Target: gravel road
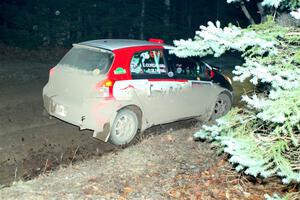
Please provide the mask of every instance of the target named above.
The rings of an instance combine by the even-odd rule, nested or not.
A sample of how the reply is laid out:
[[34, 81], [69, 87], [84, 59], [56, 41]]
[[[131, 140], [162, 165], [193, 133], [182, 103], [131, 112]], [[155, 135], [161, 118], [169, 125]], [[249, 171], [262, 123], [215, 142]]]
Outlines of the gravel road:
[[[111, 145], [92, 138], [92, 131], [79, 131], [78, 128], [55, 119], [50, 119], [43, 115], [42, 96], [42, 87], [47, 83], [49, 69], [53, 66], [55, 62], [49, 64], [40, 62], [8, 59], [0, 59], [0, 187], [11, 184], [12, 182], [20, 179], [24, 180], [28, 180], [45, 171], [55, 169], [59, 166], [66, 165], [77, 160], [83, 160], [88, 159], [94, 156], [100, 156], [117, 148]], [[218, 67], [228, 66], [232, 67], [241, 61], [237, 58], [226, 58], [215, 63]], [[156, 132], [161, 133], [166, 129], [183, 126], [177, 123], [165, 126], [157, 127], [148, 131], [151, 135]], [[190, 126], [187, 122], [184, 126]]]
[[[111, 145], [92, 138], [92, 131], [81, 131], [76, 127], [56, 119], [51, 119], [43, 115], [42, 96], [42, 89], [48, 78], [48, 71], [51, 65], [36, 62], [12, 61], [1, 60], [0, 63], [0, 187], [7, 185], [19, 179], [28, 180], [45, 171], [51, 170], [63, 165], [80, 160], [91, 158], [93, 156], [98, 156], [117, 148]], [[76, 157], [73, 156], [76, 150]]]

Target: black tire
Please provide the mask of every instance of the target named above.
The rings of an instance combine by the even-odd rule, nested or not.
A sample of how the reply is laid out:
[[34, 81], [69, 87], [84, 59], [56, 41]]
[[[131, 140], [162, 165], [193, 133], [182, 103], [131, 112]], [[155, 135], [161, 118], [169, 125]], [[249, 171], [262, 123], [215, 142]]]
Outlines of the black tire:
[[137, 114], [133, 111], [129, 109], [124, 109], [120, 111], [119, 111], [117, 115], [111, 128], [110, 138], [110, 142], [116, 145], [121, 146], [125, 146], [134, 143], [135, 140], [138, 132], [139, 126], [139, 120]]
[[213, 111], [211, 115], [210, 119], [213, 120], [217, 119], [227, 114], [230, 110], [232, 106], [232, 101], [229, 95], [225, 93], [220, 93], [218, 97], [213, 109]]

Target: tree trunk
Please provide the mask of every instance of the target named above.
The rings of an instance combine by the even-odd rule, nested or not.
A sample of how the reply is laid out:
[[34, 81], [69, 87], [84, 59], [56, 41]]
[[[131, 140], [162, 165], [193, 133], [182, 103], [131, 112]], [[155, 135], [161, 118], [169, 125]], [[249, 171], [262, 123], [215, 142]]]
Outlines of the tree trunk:
[[5, 18], [3, 20], [3, 27], [5, 31], [7, 28], [7, 22]]
[[50, 46], [54, 46], [54, 36], [53, 25], [53, 21], [51, 17], [50, 18], [48, 22], [47, 21], [48, 29], [48, 45]]
[[192, 10], [193, 10], [192, 6], [192, 2], [193, 1], [189, 0], [187, 2], [187, 20], [188, 30], [192, 30]]
[[109, 26], [108, 29], [108, 38], [111, 39], [113, 38], [113, 30], [111, 26]]
[[67, 20], [66, 23], [66, 32], [67, 30], [66, 39], [68, 44], [71, 43], [71, 39], [72, 41], [71, 37], [71, 33], [72, 35], [71, 30], [71, 24], [69, 20]]
[[170, 12], [171, 4], [170, 0], [165, 0], [164, 3], [165, 7], [165, 11], [166, 11], [164, 15], [164, 25], [167, 27], [171, 26], [170, 25]]
[[216, 20], [215, 21], [221, 20], [220, 19], [220, 4], [219, 0], [217, 0], [216, 5]]
[[261, 23], [265, 22], [267, 19], [267, 18], [264, 7], [263, 7], [261, 2], [256, 4], [258, 5], [257, 6], [259, 11], [258, 11], [261, 17]]
[[141, 18], [140, 25], [140, 39], [144, 39], [144, 28], [145, 12], [146, 4], [145, 0], [142, 0], [141, 10], [140, 17]]
[[250, 14], [243, 1], [241, 4], [241, 8], [243, 12], [251, 24], [256, 24], [254, 20]]
[[77, 38], [76, 36], [77, 41], [80, 41], [82, 38], [82, 16], [81, 16], [82, 14], [80, 9], [78, 10], [77, 23]]

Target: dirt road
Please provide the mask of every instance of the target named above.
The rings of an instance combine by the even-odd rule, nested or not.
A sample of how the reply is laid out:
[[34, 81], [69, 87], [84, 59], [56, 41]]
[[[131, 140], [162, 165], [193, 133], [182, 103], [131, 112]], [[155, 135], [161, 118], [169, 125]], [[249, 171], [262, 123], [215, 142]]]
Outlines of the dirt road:
[[[0, 187], [11, 183], [21, 178], [27, 180], [41, 173], [55, 168], [59, 166], [67, 165], [74, 161], [87, 159], [93, 156], [98, 156], [116, 149], [116, 147], [92, 138], [92, 131], [79, 131], [78, 128], [55, 119], [50, 119], [43, 115], [42, 96], [42, 87], [47, 83], [49, 69], [54, 65], [55, 61], [49, 64], [34, 61], [30, 61], [6, 59], [0, 59]], [[217, 63], [218, 67], [229, 66], [233, 66], [239, 62], [239, 59], [230, 59], [226, 58]], [[187, 127], [191, 124], [189, 122], [184, 124], [176, 123], [161, 128], [166, 129], [177, 127]], [[163, 132], [160, 127], [151, 130], [148, 132]]]
[[[46, 68], [45, 72], [39, 72], [38, 80], [34, 80], [22, 82], [15, 80], [4, 82], [0, 85], [0, 176], [0, 188], [9, 185], [14, 181], [23, 180], [29, 180], [40, 174], [50, 171], [59, 167], [66, 166], [77, 161], [90, 159], [94, 157], [99, 157], [106, 153], [117, 150], [117, 147], [99, 140], [92, 138], [92, 131], [79, 131], [78, 127], [66, 123], [54, 118], [50, 119], [43, 115], [42, 95], [42, 86], [46, 83], [48, 76], [48, 69]], [[192, 126], [196, 123], [192, 120], [187, 122], [184, 121], [157, 127], [147, 130], [145, 134], [148, 135], [165, 132], [170, 129], [178, 129]]]
[[58, 166], [66, 165], [69, 163], [99, 155], [116, 148], [111, 145], [92, 138], [92, 131], [79, 131], [78, 128], [60, 121], [54, 118], [50, 120], [48, 117], [43, 115], [43, 110], [41, 94], [43, 85], [47, 82], [48, 76], [48, 71], [51, 65], [41, 63], [14, 61], [1, 61], [0, 64], [0, 186], [6, 185], [21, 178], [27, 180], [44, 171], [52, 169]]
[[211, 145], [207, 143], [195, 142], [192, 135], [199, 127], [190, 127], [177, 130], [164, 131], [159, 135], [145, 139], [141, 143], [113, 153], [108, 153], [100, 158], [74, 164], [51, 173], [42, 173], [42, 175], [31, 181], [25, 182], [20, 181], [8, 188], [3, 188], [0, 192], [0, 199], [8, 199], [17, 200], [30, 199], [34, 200], [53, 199], [101, 199], [105, 200], [126, 199], [148, 200], [181, 199], [225, 200], [230, 199], [263, 200], [266, 193], [271, 194], [275, 192], [280, 194], [280, 186], [273, 181], [268, 184], [258, 184], [237, 173], [231, 167], [222, 157], [217, 156], [215, 151], [211, 149]]

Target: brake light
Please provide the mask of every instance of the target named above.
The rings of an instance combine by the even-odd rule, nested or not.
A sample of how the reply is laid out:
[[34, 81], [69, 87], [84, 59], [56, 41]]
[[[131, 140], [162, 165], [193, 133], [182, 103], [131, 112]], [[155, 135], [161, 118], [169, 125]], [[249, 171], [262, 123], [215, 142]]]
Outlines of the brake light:
[[49, 76], [51, 76], [55, 73], [54, 72], [55, 67], [52, 67], [49, 71]]
[[151, 38], [147, 41], [155, 43], [164, 44], [164, 40], [161, 39]]
[[106, 80], [99, 82], [96, 87], [98, 94], [99, 97], [112, 97], [113, 95], [113, 89], [114, 81], [112, 80], [106, 79]]
[[112, 87], [113, 85], [113, 81], [109, 80], [105, 80], [103, 84], [105, 87]]
[[210, 72], [210, 78], [213, 78], [215, 75], [214, 71], [212, 69]]

